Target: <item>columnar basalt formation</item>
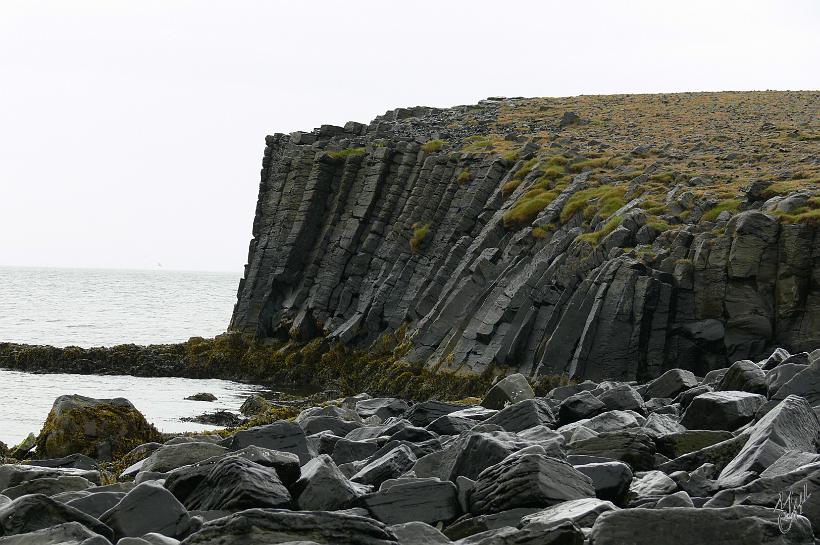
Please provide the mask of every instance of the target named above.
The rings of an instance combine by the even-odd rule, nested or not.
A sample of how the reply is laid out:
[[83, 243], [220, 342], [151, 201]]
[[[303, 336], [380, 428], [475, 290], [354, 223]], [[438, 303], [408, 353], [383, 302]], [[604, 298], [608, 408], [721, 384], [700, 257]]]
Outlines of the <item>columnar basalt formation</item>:
[[527, 375], [560, 374], [592, 379], [645, 379], [679, 366], [701, 375], [740, 359], [758, 360], [778, 345], [797, 353], [820, 345], [820, 155], [817, 93], [720, 93], [706, 94], [593, 97], [569, 99], [489, 99], [471, 107], [396, 109], [366, 125], [324, 126], [309, 133], [267, 136], [249, 256], [230, 329], [257, 337], [303, 342], [320, 337], [366, 350], [385, 333], [406, 329], [406, 362], [466, 374], [519, 371]]

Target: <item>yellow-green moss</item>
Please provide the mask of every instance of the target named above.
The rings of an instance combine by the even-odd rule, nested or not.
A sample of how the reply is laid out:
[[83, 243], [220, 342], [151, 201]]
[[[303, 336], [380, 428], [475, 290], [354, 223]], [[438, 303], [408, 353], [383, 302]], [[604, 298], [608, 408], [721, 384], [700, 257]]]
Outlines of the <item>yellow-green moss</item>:
[[619, 216], [619, 217], [610, 218], [607, 222], [601, 229], [588, 233], [581, 234], [576, 238], [588, 242], [593, 245], [598, 245], [601, 240], [616, 229], [621, 223], [623, 218]]
[[443, 140], [435, 139], [434, 140], [430, 140], [423, 144], [420, 148], [426, 153], [434, 153], [440, 151], [447, 143]]
[[345, 159], [349, 157], [359, 156], [364, 155], [365, 151], [365, 147], [352, 147], [337, 151], [332, 151], [328, 152], [328, 155], [335, 159]]
[[733, 212], [737, 211], [742, 201], [735, 199], [727, 199], [717, 203], [717, 204], [705, 212], [702, 217], [702, 220], [707, 221], [714, 221], [722, 212], [726, 211]]
[[428, 235], [430, 230], [430, 224], [413, 224], [414, 231], [409, 243], [412, 252], [416, 254], [419, 250], [422, 244]]
[[457, 183], [460, 185], [464, 185], [472, 181], [473, 178], [469, 168], [464, 167], [466, 168], [462, 169], [457, 178]]
[[583, 210], [583, 218], [588, 221], [597, 214], [602, 219], [606, 219], [625, 204], [624, 196], [627, 189], [621, 185], [602, 185], [576, 192], [566, 202], [560, 216], [560, 221], [564, 224], [579, 212]]

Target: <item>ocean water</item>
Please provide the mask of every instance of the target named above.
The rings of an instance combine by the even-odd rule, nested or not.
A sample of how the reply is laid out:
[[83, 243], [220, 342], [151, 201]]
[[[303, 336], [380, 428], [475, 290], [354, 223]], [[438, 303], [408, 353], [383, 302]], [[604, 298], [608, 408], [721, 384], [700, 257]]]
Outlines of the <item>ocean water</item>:
[[[17, 444], [30, 433], [38, 434], [56, 398], [64, 394], [78, 394], [96, 398], [108, 398], [123, 397], [131, 401], [159, 431], [170, 432], [198, 431], [215, 428], [212, 426], [182, 421], [181, 417], [191, 417], [223, 409], [238, 414], [238, 408], [249, 395], [263, 389], [256, 386], [215, 379], [206, 380], [162, 377], [156, 378], [62, 374], [33, 374], [0, 369], [0, 440], [10, 446]], [[213, 393], [218, 399], [214, 402], [189, 401], [184, 398], [200, 392]]]
[[[104, 270], [0, 267], [0, 341], [61, 346], [111, 346], [123, 343], [147, 344], [182, 342], [193, 336], [209, 337], [224, 332], [229, 322], [239, 278], [239, 274], [199, 272]], [[56, 397], [65, 394], [79, 394], [97, 398], [126, 397], [162, 432], [201, 431], [211, 427], [179, 420], [219, 409], [237, 411], [245, 397], [261, 388], [229, 381], [170, 378], [141, 378], [125, 376], [94, 376], [63, 374], [32, 374], [0, 369], [0, 440], [10, 445], [16, 444], [31, 432], [38, 433]], [[213, 393], [219, 399], [214, 403], [189, 401], [183, 398], [199, 392]]]
[[145, 344], [182, 342], [193, 336], [211, 337], [226, 331], [235, 301], [240, 274], [207, 272], [108, 270], [0, 267], [0, 342], [13, 342], [59, 346], [110, 346], [124, 343]]

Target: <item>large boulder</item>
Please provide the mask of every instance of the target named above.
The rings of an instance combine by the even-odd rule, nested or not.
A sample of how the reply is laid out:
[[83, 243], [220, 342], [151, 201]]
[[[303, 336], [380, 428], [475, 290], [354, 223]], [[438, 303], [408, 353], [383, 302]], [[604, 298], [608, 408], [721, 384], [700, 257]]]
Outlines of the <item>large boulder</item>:
[[518, 432], [541, 425], [550, 426], [554, 426], [556, 421], [548, 403], [542, 399], [526, 399], [510, 404], [483, 422], [498, 425], [507, 431], [514, 432]]
[[722, 391], [742, 391], [766, 395], [767, 391], [766, 376], [764, 371], [756, 363], [749, 360], [741, 360], [733, 363], [729, 368], [715, 390]]
[[618, 509], [611, 502], [593, 498], [583, 498], [579, 499], [566, 501], [529, 515], [524, 516], [521, 520], [521, 526], [533, 529], [537, 527], [547, 529], [562, 521], [568, 520], [583, 528], [591, 527], [600, 515], [605, 512]]
[[292, 488], [297, 500], [298, 507], [302, 510], [334, 510], [348, 508], [352, 502], [371, 489], [367, 486], [351, 482], [339, 469], [331, 458], [326, 455], [320, 455], [301, 467], [302, 475]]
[[313, 542], [322, 545], [398, 545], [395, 537], [384, 524], [369, 518], [342, 512], [308, 511], [289, 511], [265, 509], [250, 509], [205, 523], [201, 529], [184, 540], [182, 545], [245, 545], [266, 543]]
[[411, 448], [406, 445], [399, 445], [369, 463], [363, 467], [355, 474], [350, 478], [354, 482], [370, 485], [377, 487], [386, 480], [398, 477], [412, 468], [417, 459]]
[[627, 464], [619, 461], [593, 462], [585, 464], [575, 465], [575, 469], [589, 477], [592, 481], [596, 497], [603, 500], [611, 501], [620, 506], [624, 503], [633, 478], [633, 473]]
[[63, 504], [49, 497], [38, 494], [24, 496], [0, 508], [0, 537], [9, 536], [34, 532], [65, 523], [76, 522], [83, 525], [90, 530], [109, 539], [114, 537], [111, 528], [92, 517], [78, 510]]
[[805, 399], [790, 394], [751, 428], [749, 438], [738, 454], [721, 472], [718, 480], [722, 488], [742, 485], [757, 477], [760, 473], [779, 458], [788, 450], [815, 452], [820, 441], [820, 424], [817, 416]]
[[686, 410], [680, 423], [688, 429], [705, 430], [721, 430], [732, 431], [744, 425], [753, 420], [757, 411], [766, 401], [765, 396], [742, 391], [719, 391], [700, 394], [693, 399]]
[[597, 456], [622, 461], [630, 465], [633, 470], [640, 471], [654, 469], [655, 463], [656, 444], [651, 437], [638, 429], [602, 433], [595, 437], [573, 442], [570, 446], [570, 453], [576, 455]]
[[470, 497], [470, 511], [474, 514], [483, 514], [497, 512], [519, 507], [544, 507], [570, 500], [588, 497], [594, 497], [595, 493], [591, 479], [578, 471], [567, 462], [547, 456], [536, 451], [541, 447], [530, 447], [507, 457], [499, 463], [484, 470], [478, 477]]
[[88, 489], [95, 485], [91, 481], [79, 476], [64, 475], [62, 476], [33, 479], [25, 481], [15, 486], [0, 490], [0, 493], [9, 498], [14, 499], [29, 494], [44, 494], [50, 496], [66, 492], [74, 492]]
[[777, 400], [781, 400], [790, 395], [797, 395], [804, 398], [814, 407], [820, 406], [820, 359], [816, 359], [812, 363], [795, 375], [778, 389], [771, 398]]
[[184, 506], [175, 498], [173, 494], [157, 483], [149, 481], [138, 485], [124, 496], [121, 501], [101, 516], [99, 520], [111, 528], [114, 532], [116, 540], [125, 537], [138, 537], [151, 532], [155, 532], [173, 538], [183, 538], [191, 528], [191, 518]]
[[313, 457], [313, 453], [309, 449], [305, 433], [299, 425], [292, 422], [281, 421], [270, 424], [251, 428], [238, 432], [222, 441], [221, 445], [233, 450], [239, 450], [249, 446], [256, 446], [278, 451], [289, 452], [297, 455], [301, 463], [305, 463]]
[[600, 515], [593, 526], [589, 541], [590, 545], [703, 545], [707, 544], [736, 545], [813, 545], [814, 541], [809, 523], [803, 516], [796, 516], [790, 531], [783, 533], [778, 524], [779, 512], [769, 508], [746, 506], [738, 506], [720, 509], [679, 508], [661, 509], [650, 509], [640, 508], [609, 511]]
[[59, 458], [78, 453], [102, 460], [110, 460], [122, 456], [141, 444], [160, 440], [160, 434], [128, 400], [123, 398], [107, 399], [95, 399], [78, 395], [63, 395], [56, 399], [37, 440], [37, 452], [40, 457]]
[[700, 384], [694, 374], [690, 371], [679, 369], [671, 369], [649, 383], [644, 392], [644, 399], [659, 398], [674, 398], [680, 393]]
[[205, 442], [193, 442], [168, 445], [164, 445], [152, 453], [142, 464], [140, 471], [159, 472], [167, 472], [180, 467], [200, 462], [209, 458], [226, 454], [230, 450], [219, 445]]
[[491, 387], [482, 400], [481, 405], [487, 408], [494, 409], [502, 409], [509, 405], [517, 403], [521, 401], [535, 398], [534, 392], [525, 376], [520, 373], [515, 373], [504, 378]]
[[658, 452], [671, 459], [675, 459], [682, 456], [730, 439], [734, 437], [731, 432], [719, 430], [706, 430], [694, 429], [681, 432], [664, 435], [655, 439]]
[[8, 537], [0, 538], [0, 543], [7, 545], [110, 545], [109, 540], [97, 533], [90, 530], [78, 522], [67, 522], [38, 530]]
[[582, 391], [561, 401], [558, 411], [560, 423], [563, 425], [590, 418], [605, 411], [607, 406], [588, 391]]
[[451, 481], [442, 481], [436, 478], [427, 478], [423, 479], [400, 479], [384, 482], [379, 491], [363, 497], [361, 502], [377, 519], [387, 524], [396, 524], [416, 521], [434, 524], [440, 521], [448, 522], [459, 516], [461, 512], [458, 500], [456, 487]]

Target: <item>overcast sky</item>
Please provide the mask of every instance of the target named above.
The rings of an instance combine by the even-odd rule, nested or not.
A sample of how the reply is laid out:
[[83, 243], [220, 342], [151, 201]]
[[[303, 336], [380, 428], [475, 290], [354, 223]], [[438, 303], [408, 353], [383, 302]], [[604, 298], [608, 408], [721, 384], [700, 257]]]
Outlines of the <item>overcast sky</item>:
[[147, 268], [242, 271], [250, 236], [265, 135], [354, 120], [365, 122], [393, 107], [423, 104], [438, 106], [472, 103], [488, 96], [557, 96], [607, 93], [820, 88], [820, 1], [790, 1], [486, 1], [414, 0], [335, 1], [0, 0], [0, 265]]

